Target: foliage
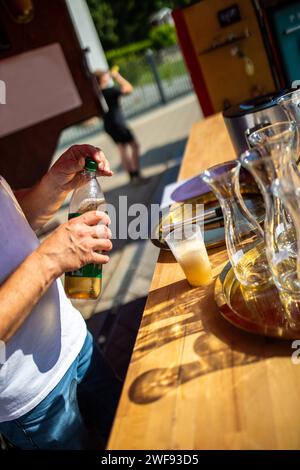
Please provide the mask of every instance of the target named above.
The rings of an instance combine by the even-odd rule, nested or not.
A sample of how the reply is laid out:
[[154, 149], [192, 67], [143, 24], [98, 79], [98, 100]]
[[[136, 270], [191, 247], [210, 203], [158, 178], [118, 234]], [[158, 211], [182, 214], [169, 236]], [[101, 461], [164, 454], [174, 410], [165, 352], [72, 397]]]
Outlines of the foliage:
[[149, 36], [152, 44], [152, 49], [159, 50], [163, 48], [169, 47], [177, 43], [177, 38], [176, 31], [174, 26], [169, 24], [162, 24], [151, 29]]
[[151, 47], [152, 44], [150, 40], [146, 40], [142, 41], [136, 42], [126, 46], [116, 49], [111, 50], [106, 52], [106, 57], [109, 63], [112, 64], [116, 63], [120, 59], [124, 58], [135, 57], [139, 54], [146, 50], [147, 48]]
[[110, 47], [117, 46], [119, 42], [119, 38], [116, 31], [118, 22], [114, 15], [111, 5], [107, 2], [103, 1], [99, 2], [99, 0], [88, 0], [87, 2], [90, 9], [93, 20], [101, 42], [104, 46], [107, 43], [112, 46]]
[[149, 17], [155, 12], [159, 11], [162, 7], [168, 7], [172, 9], [190, 5], [196, 0], [147, 0], [143, 1], [139, 0], [87, 0], [94, 22], [104, 49], [105, 50], [122, 47], [128, 44], [147, 39], [151, 28], [149, 21]]
[[[141, 57], [137, 58], [133, 58], [127, 59], [123, 58], [116, 62], [120, 68], [120, 73], [136, 87], [151, 84], [153, 84], [153, 75], [145, 57]], [[186, 70], [182, 56], [169, 58], [162, 61], [158, 60], [158, 52], [155, 56], [158, 74], [162, 80], [170, 81], [179, 76], [186, 75]]]

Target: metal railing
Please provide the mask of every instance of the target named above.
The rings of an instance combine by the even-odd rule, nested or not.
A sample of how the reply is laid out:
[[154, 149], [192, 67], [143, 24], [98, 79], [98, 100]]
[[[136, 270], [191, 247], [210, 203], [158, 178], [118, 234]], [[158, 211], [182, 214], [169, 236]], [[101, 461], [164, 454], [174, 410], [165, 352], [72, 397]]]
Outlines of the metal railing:
[[[123, 61], [120, 65], [120, 72], [134, 87], [133, 93], [127, 96], [121, 97], [121, 103], [124, 114], [126, 118], [132, 117], [150, 110], [157, 106], [164, 105], [170, 101], [191, 92], [193, 88], [190, 78], [185, 66], [181, 51], [177, 45], [157, 52], [148, 49], [143, 56]], [[59, 145], [61, 147], [73, 143], [102, 130], [103, 126], [102, 121], [96, 119], [89, 122], [66, 129], [61, 135]]]

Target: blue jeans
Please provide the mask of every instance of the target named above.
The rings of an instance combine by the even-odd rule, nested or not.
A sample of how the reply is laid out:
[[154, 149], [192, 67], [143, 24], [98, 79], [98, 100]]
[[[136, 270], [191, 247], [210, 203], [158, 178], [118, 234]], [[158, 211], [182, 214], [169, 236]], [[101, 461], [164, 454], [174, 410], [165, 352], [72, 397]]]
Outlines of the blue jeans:
[[0, 432], [14, 445], [22, 449], [58, 449], [65, 450], [88, 449], [99, 449], [104, 448], [109, 434], [121, 389], [121, 383], [114, 375], [90, 333], [88, 333], [85, 342], [81, 351], [62, 379], [47, 397], [32, 410], [18, 419], [12, 421], [0, 423]]

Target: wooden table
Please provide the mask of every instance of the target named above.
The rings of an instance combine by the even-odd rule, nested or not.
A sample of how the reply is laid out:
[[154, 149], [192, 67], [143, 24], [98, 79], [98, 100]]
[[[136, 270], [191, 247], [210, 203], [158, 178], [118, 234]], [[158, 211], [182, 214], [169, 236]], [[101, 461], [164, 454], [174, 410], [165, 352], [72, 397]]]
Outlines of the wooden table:
[[[181, 270], [169, 253], [161, 251], [155, 271], [152, 284], [108, 446], [110, 450], [139, 449], [157, 450], [162, 449], [300, 449], [300, 365], [294, 365], [291, 360], [292, 348], [289, 342], [253, 336], [238, 330], [229, 324], [220, 316], [213, 297], [213, 285], [207, 288], [190, 289]], [[180, 173], [180, 179], [191, 177], [214, 164], [236, 158], [221, 116], [217, 115], [195, 124], [191, 132]], [[215, 275], [219, 273], [227, 255], [224, 250], [210, 255]]]

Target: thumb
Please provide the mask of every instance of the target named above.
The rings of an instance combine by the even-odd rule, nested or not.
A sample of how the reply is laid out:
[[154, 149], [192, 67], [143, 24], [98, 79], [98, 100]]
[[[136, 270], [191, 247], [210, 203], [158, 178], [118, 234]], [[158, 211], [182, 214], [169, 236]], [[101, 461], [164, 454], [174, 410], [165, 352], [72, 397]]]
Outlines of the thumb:
[[79, 157], [71, 158], [68, 163], [68, 172], [72, 173], [76, 173], [82, 171], [85, 165], [85, 158], [82, 156]]
[[106, 213], [101, 211], [90, 211], [85, 213], [78, 218], [77, 217], [77, 221], [80, 220], [87, 225], [91, 226], [96, 225], [101, 222], [101, 223], [105, 225], [109, 225], [111, 223], [110, 219]]

